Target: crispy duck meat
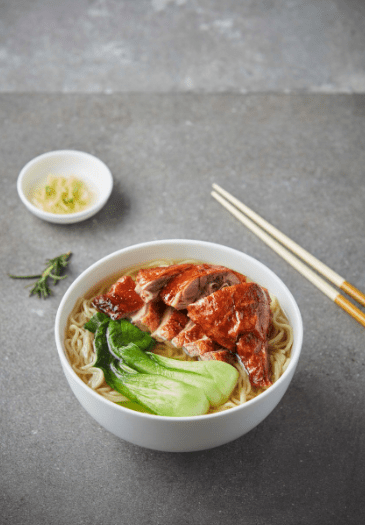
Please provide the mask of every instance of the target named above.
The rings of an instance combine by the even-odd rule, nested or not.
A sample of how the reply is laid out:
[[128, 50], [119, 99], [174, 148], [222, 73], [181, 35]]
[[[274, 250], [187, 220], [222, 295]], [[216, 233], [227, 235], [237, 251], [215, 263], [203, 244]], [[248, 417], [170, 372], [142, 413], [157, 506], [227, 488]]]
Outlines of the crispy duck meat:
[[244, 335], [241, 335], [237, 343], [236, 351], [242, 362], [249, 376], [250, 381], [253, 386], [262, 387], [267, 387], [271, 385], [269, 364], [268, 344], [267, 340], [260, 339], [253, 333], [251, 332]]
[[[240, 358], [249, 375], [250, 381], [254, 386], [263, 387], [270, 386], [269, 360], [267, 338], [271, 323], [270, 297], [267, 290], [255, 283], [243, 283], [238, 285], [222, 289], [188, 306], [188, 314], [191, 319], [200, 326], [205, 334], [224, 348], [232, 352], [236, 352]], [[203, 358], [218, 357], [212, 354], [208, 354]], [[221, 355], [227, 357], [227, 353]]]
[[158, 296], [163, 287], [174, 277], [185, 270], [187, 270], [193, 266], [192, 264], [177, 264], [164, 267], [157, 267], [147, 268], [139, 270], [136, 279], [136, 291], [146, 303], [157, 299]]
[[216, 360], [225, 362], [232, 365], [233, 366], [235, 366], [240, 363], [238, 363], [237, 354], [229, 351], [223, 348], [221, 348], [214, 351], [203, 353], [200, 357], [201, 360]]
[[111, 319], [116, 320], [129, 316], [144, 306], [144, 303], [140, 296], [135, 291], [135, 283], [130, 276], [124, 276], [115, 283], [113, 285], [107, 293], [95, 297], [92, 302], [93, 306], [98, 310], [108, 315]]
[[171, 341], [174, 346], [182, 348], [190, 356], [196, 356], [198, 357], [208, 352], [212, 352], [218, 349], [219, 345], [205, 334], [200, 326], [191, 321], [190, 320], [183, 330], [175, 337]]
[[186, 309], [189, 304], [194, 303], [201, 298], [209, 295], [225, 286], [229, 286], [237, 284], [245, 280], [244, 276], [225, 267], [216, 265], [204, 264], [196, 265], [186, 269], [171, 279], [163, 288], [160, 293], [161, 299], [167, 304], [179, 310]]
[[156, 330], [152, 334], [153, 337], [159, 341], [170, 341], [180, 333], [185, 327], [189, 320], [185, 312], [179, 311], [171, 307], [167, 307], [164, 313], [160, 324]]
[[158, 329], [162, 319], [163, 314], [167, 306], [161, 301], [151, 301], [153, 302], [144, 303], [143, 307], [134, 314], [131, 317], [130, 321], [141, 329], [145, 331], [153, 332]]
[[271, 319], [270, 298], [267, 290], [255, 283], [242, 283], [234, 286], [223, 288], [188, 306], [188, 315], [195, 323], [201, 326], [205, 334], [229, 350], [234, 351], [239, 336], [248, 332], [254, 332], [258, 337], [266, 338]]
[[187, 343], [200, 339], [205, 335], [202, 328], [198, 325], [193, 322], [194, 321], [189, 320], [189, 321], [182, 331], [176, 336], [171, 341], [174, 346], [179, 347], [183, 347]]
[[201, 339], [193, 341], [189, 343], [185, 343], [183, 348], [188, 355], [193, 357], [195, 356], [200, 358], [204, 355], [208, 353], [213, 353], [222, 348], [218, 344], [207, 336], [203, 336]]

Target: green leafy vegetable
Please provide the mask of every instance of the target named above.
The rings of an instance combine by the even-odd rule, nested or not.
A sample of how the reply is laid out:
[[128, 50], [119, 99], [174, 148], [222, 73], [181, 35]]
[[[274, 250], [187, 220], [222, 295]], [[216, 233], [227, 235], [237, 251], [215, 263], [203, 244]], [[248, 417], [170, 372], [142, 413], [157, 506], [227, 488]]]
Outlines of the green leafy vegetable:
[[156, 342], [148, 333], [141, 330], [136, 326], [131, 323], [125, 319], [118, 321], [109, 321], [109, 331], [113, 344], [117, 348], [121, 348], [128, 345], [132, 343], [136, 344], [141, 350], [147, 350], [152, 348], [156, 343]]
[[94, 366], [102, 369], [107, 383], [110, 387], [123, 394], [132, 402], [136, 403], [155, 414], [167, 416], [188, 416], [204, 414], [208, 411], [210, 406], [217, 407], [228, 399], [238, 379], [238, 371], [231, 365], [218, 361], [196, 362], [183, 362], [153, 354], [151, 350], [155, 344], [155, 340], [147, 333], [134, 326], [126, 320], [118, 321], [110, 320], [107, 316], [96, 314], [84, 327], [95, 333], [94, 344], [96, 355]]
[[52, 259], [46, 260], [46, 268], [41, 274], [33, 275], [26, 275], [22, 276], [9, 274], [9, 277], [16, 279], [38, 279], [30, 292], [30, 295], [38, 295], [39, 298], [45, 298], [51, 294], [51, 289], [48, 283], [49, 278], [53, 280], [53, 285], [57, 284], [58, 281], [67, 277], [67, 275], [61, 275], [63, 271], [67, 266], [72, 252], [68, 252]]
[[[126, 396], [130, 400], [138, 403], [154, 414], [169, 416], [184, 416], [204, 413], [209, 409], [209, 404], [205, 396], [200, 390], [180, 382], [169, 380], [157, 375], [141, 374], [122, 360], [117, 358], [110, 350], [107, 338], [108, 328], [108, 321], [103, 321], [95, 332], [94, 344], [97, 357], [94, 366], [102, 369], [107, 383], [110, 387]], [[126, 353], [135, 351], [137, 361], [142, 350], [132, 342], [128, 344]]]
[[95, 333], [97, 329], [101, 324], [102, 322], [110, 319], [106, 314], [101, 312], [97, 312], [89, 321], [85, 323], [84, 328], [93, 333]]

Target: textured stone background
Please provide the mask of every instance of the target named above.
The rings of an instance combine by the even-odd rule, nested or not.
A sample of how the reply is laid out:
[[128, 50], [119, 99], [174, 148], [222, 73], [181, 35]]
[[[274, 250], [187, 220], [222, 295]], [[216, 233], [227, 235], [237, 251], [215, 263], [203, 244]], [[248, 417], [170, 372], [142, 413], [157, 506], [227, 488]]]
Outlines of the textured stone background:
[[223, 0], [79, 0], [49, 1], [1, 0], [0, 5], [0, 91], [73, 92], [204, 92], [323, 92], [363, 93], [365, 84], [365, 3], [361, 0]]
[[[211, 183], [216, 181], [359, 288], [364, 290], [365, 126], [364, 2], [352, 0], [314, 1], [285, 0], [235, 1], [182, 0], [122, 1], [0, 1], [0, 284], [2, 295], [0, 317], [0, 523], [6, 525], [126, 524], [131, 525], [217, 525], [236, 522], [251, 525], [361, 525], [364, 517], [364, 419], [365, 385], [364, 330], [218, 205], [210, 196]], [[290, 388], [275, 411], [251, 433], [217, 449], [191, 454], [166, 454], [143, 449], [117, 439], [95, 423], [76, 401], [63, 375], [54, 343], [54, 317], [63, 294], [78, 275], [102, 256], [135, 243], [162, 238], [190, 238], [227, 244], [260, 260], [281, 277], [292, 292], [302, 312], [305, 334], [301, 359]], [[65, 227], [42, 222], [23, 208], [16, 191], [16, 179], [25, 162], [46, 151], [68, 148], [98, 155], [111, 169], [115, 186], [107, 206], [91, 220]], [[46, 302], [30, 297], [22, 282], [9, 280], [7, 273], [37, 272], [45, 259], [68, 250], [73, 252], [67, 277]]]

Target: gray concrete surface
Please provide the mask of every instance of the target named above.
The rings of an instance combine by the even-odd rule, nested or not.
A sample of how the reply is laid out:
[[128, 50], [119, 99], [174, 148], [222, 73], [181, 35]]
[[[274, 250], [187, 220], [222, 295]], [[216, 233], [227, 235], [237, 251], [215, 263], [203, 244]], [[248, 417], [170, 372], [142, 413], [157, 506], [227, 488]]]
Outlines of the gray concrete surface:
[[[364, 291], [364, 154], [365, 95], [330, 95], [77, 95], [9, 94], [0, 96], [1, 156], [1, 288], [2, 292], [1, 337], [1, 480], [0, 503], [3, 524], [125, 523], [130, 524], [218, 524], [222, 523], [275, 524], [360, 524], [364, 509], [364, 329], [342, 311], [233, 218], [210, 197], [211, 182], [218, 182]], [[242, 438], [214, 450], [189, 454], [165, 454], [142, 449], [121, 441], [98, 426], [80, 406], [67, 385], [55, 349], [53, 328], [56, 311], [66, 287], [90, 264], [114, 250], [143, 241], [165, 238], [191, 238], [223, 243], [256, 257], [278, 274], [293, 292], [303, 315], [305, 334], [302, 358], [292, 384], [279, 407], [260, 426]], [[16, 177], [24, 164], [39, 153], [59, 148], [75, 148], [96, 154], [109, 165], [115, 180], [115, 189], [106, 207], [95, 218], [73, 226], [52, 225], [33, 217], [22, 205], [16, 193]], [[45, 259], [69, 250], [73, 252], [67, 279], [59, 283], [53, 296], [45, 301], [29, 297], [23, 283], [9, 279], [6, 272], [36, 272]]]
[[[212, 181], [222, 185], [360, 289], [365, 290], [364, 254], [365, 184], [365, 5], [361, 0], [267, 0], [249, 1], [167, 0], [0, 1], [0, 291], [0, 525], [126, 524], [131, 525], [215, 525], [234, 523], [252, 525], [363, 525], [365, 512], [364, 408], [364, 328], [342, 311], [226, 212], [210, 195]], [[302, 312], [305, 332], [302, 356], [294, 379], [282, 402], [264, 422], [245, 437], [213, 450], [189, 454], [165, 454], [136, 447], [113, 436], [97, 425], [80, 406], [66, 383], [56, 352], [53, 329], [57, 308], [68, 286], [88, 265], [117, 249], [143, 241], [165, 238], [191, 238], [222, 243], [250, 254], [271, 268], [289, 286]], [[116, 184], [108, 204], [96, 217], [77, 225], [64, 227], [42, 222], [23, 208], [16, 191], [17, 175], [26, 162], [43, 152], [66, 147], [96, 154], [110, 167]], [[50, 299], [30, 298], [23, 282], [10, 280], [8, 273], [38, 272], [45, 260], [69, 249], [73, 252], [67, 279], [59, 283]]]
[[278, 91], [363, 92], [365, 85], [365, 31], [365, 3], [361, 0], [224, 0], [79, 0], [47, 1], [3, 0], [0, 4], [0, 91], [105, 92], [169, 92], [173, 91], [226, 92]]

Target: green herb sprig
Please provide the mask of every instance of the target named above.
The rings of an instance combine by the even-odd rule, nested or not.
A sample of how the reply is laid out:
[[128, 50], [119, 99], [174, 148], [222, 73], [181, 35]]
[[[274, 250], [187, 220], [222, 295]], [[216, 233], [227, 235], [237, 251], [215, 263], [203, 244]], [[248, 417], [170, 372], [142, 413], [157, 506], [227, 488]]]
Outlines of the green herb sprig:
[[56, 285], [58, 281], [67, 277], [67, 275], [62, 275], [63, 270], [67, 267], [71, 253], [71, 251], [46, 261], [46, 268], [41, 274], [31, 275], [22, 275], [22, 276], [10, 274], [8, 276], [14, 279], [38, 279], [31, 290], [29, 295], [38, 295], [39, 298], [46, 298], [51, 295], [52, 291], [48, 283], [49, 279], [53, 280], [53, 285]]

